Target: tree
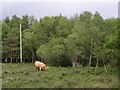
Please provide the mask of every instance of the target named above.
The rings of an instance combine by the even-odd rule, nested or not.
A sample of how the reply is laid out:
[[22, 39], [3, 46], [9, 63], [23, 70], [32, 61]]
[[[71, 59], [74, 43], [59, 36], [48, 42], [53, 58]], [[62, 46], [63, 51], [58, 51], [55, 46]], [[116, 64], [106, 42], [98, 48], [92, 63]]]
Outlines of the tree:
[[7, 45], [5, 39], [6, 39], [9, 32], [10, 28], [6, 23], [7, 22], [2, 21], [1, 25], [2, 27], [2, 34], [1, 32], [2, 40], [2, 58], [6, 59], [5, 58], [7, 59], [8, 58], [7, 55], [8, 57], [7, 49]]
[[92, 32], [93, 32], [92, 29], [93, 26], [92, 25], [93, 14], [91, 12], [87, 11], [83, 12], [82, 15], [81, 13], [79, 17], [81, 22], [84, 22], [86, 26], [85, 28], [89, 31], [87, 31], [88, 33], [87, 37], [88, 36], [89, 37], [88, 41], [89, 45], [87, 46], [89, 46], [88, 50], [89, 48], [89, 67], [91, 65], [92, 53], [92, 38], [93, 40], [92, 35], [93, 37]]
[[21, 19], [15, 15], [13, 15], [10, 23], [10, 28], [19, 28], [20, 22]]
[[64, 46], [62, 37], [60, 38], [52, 38], [49, 42], [44, 45], [41, 45], [39, 49], [36, 51], [37, 55], [43, 59], [43, 60], [47, 60], [47, 62], [51, 62], [50, 63], [57, 66], [61, 64], [59, 63], [62, 62], [61, 58], [63, 54], [64, 56], [65, 47]]
[[9, 17], [6, 17], [4, 21], [9, 27], [10, 25], [10, 23], [11, 21]]
[[35, 22], [36, 24], [37, 20], [37, 18], [36, 20], [34, 16], [29, 16], [28, 19], [28, 24], [30, 28]]
[[12, 60], [10, 61], [12, 64], [13, 60], [17, 60], [15, 59], [19, 56], [17, 56], [17, 52], [19, 49], [18, 45], [19, 46], [18, 30], [19, 29], [14, 28], [8, 31], [10, 32], [8, 33], [6, 38], [5, 39], [3, 43], [4, 43], [3, 46], [4, 44], [3, 50], [6, 52], [4, 53], [8, 55], [6, 57], [10, 58]]
[[93, 14], [92, 13], [88, 11], [84, 11], [81, 15], [80, 13], [79, 19], [80, 17], [80, 21], [84, 22], [88, 22], [93, 18]]
[[51, 17], [47, 16], [45, 17], [40, 19], [40, 23], [42, 26], [45, 32], [47, 33], [48, 37], [53, 36], [55, 34], [57, 26], [58, 26], [59, 21], [61, 18], [61, 16], [57, 16], [53, 17], [54, 16]]
[[[109, 36], [109, 33], [106, 37], [106, 43], [105, 41], [104, 46], [106, 51], [105, 52], [106, 58], [104, 59], [109, 60], [108, 65], [111, 64], [111, 66], [115, 65], [118, 61], [117, 62], [118, 58], [118, 30], [115, 30], [112, 35], [111, 33]], [[111, 63], [110, 64], [110, 62], [111, 62]]]
[[68, 56], [71, 63], [73, 67], [77, 64], [77, 56], [79, 52], [78, 46], [77, 45], [78, 41], [75, 40], [78, 40], [78, 36], [77, 33], [73, 33], [75, 34], [70, 34], [65, 40], [64, 42], [66, 47], [66, 55]]
[[3, 49], [3, 58], [7, 59], [6, 60], [6, 62], [8, 58], [11, 58], [11, 61], [10, 61], [12, 64], [13, 60], [16, 61], [18, 60], [16, 59], [18, 56], [19, 42], [19, 30], [20, 18], [19, 18], [15, 15], [11, 17], [13, 18], [10, 20], [9, 17], [6, 17], [4, 21], [3, 19], [2, 28], [2, 37], [3, 43], [2, 41]]
[[[36, 51], [39, 47], [41, 45], [47, 42], [48, 40], [47, 36], [41, 25], [41, 24], [36, 22], [35, 24], [30, 27], [30, 29], [25, 30], [23, 33], [23, 44], [24, 52], [30, 52], [26, 54], [33, 56], [32, 57], [32, 63], [36, 58]], [[26, 55], [25, 53], [24, 56]]]
[[22, 21], [21, 19], [22, 24], [21, 22], [22, 26], [22, 30], [28, 29], [29, 27], [29, 19], [28, 15], [24, 15], [26, 16], [22, 16]]

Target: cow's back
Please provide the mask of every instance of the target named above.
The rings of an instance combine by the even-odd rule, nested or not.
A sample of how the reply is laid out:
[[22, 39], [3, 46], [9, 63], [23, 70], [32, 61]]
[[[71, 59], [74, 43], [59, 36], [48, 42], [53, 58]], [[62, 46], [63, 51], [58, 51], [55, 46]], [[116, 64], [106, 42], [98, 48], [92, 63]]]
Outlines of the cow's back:
[[40, 63], [39, 61], [35, 61], [35, 67], [39, 67]]

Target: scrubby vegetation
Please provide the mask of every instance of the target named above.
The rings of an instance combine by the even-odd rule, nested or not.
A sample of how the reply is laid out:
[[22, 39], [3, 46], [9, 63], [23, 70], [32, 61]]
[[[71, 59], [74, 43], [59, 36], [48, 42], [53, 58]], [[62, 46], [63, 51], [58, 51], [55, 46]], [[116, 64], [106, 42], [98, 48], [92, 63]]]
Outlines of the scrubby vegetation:
[[97, 69], [94, 67], [73, 67], [51, 67], [46, 71], [36, 71], [34, 64], [30, 63], [22, 63], [24, 64], [16, 63], [18, 64], [3, 63], [2, 66], [3, 66], [2, 79], [2, 87], [5, 88], [118, 88], [118, 72], [117, 68], [107, 68], [108, 72], [105, 72], [104, 68], [102, 67], [97, 68]]

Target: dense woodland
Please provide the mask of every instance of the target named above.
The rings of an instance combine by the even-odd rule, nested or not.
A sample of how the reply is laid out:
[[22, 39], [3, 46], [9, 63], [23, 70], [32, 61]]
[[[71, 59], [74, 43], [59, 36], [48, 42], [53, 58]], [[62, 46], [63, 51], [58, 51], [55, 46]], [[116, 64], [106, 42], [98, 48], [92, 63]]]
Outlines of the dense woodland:
[[42, 61], [50, 65], [59, 66], [80, 66], [78, 65], [87, 66], [97, 66], [95, 67], [107, 65], [108, 66], [114, 66], [118, 65], [118, 34], [119, 27], [118, 26], [118, 18], [109, 18], [105, 19], [101, 16], [99, 12], [94, 13], [94, 14], [88, 11], [84, 11], [83, 13], [74, 15], [70, 18], [65, 17], [61, 14], [58, 16], [46, 16], [44, 17], [39, 19], [39, 20], [32, 16], [25, 15], [20, 18], [15, 15], [10, 18], [11, 17], [6, 17], [5, 19], [1, 21], [2, 23], [2, 62], [17, 63], [21, 62], [20, 61], [20, 32], [19, 30], [20, 26], [20, 22], [22, 26], [22, 38], [23, 62], [33, 62], [36, 60]]

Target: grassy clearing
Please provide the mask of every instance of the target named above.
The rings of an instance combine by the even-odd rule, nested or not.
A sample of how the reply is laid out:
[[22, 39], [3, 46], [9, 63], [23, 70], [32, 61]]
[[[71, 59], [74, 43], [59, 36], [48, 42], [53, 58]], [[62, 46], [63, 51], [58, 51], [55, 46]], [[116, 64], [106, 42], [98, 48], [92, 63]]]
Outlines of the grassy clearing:
[[76, 68], [68, 67], [51, 67], [46, 71], [36, 71], [34, 65], [35, 64], [29, 63], [25, 63], [19, 64], [21, 63], [16, 64], [4, 63], [2, 65], [2, 87], [5, 88], [41, 88], [117, 88], [118, 86], [118, 72], [117, 68], [107, 68], [108, 72], [106, 73], [103, 67], [99, 67], [95, 72], [95, 68], [93, 67], [80, 67]]

